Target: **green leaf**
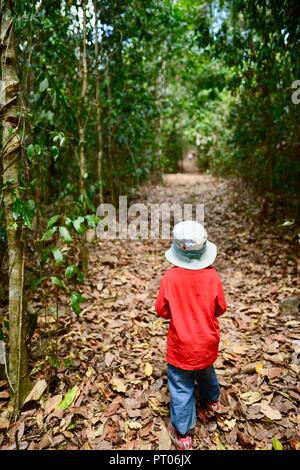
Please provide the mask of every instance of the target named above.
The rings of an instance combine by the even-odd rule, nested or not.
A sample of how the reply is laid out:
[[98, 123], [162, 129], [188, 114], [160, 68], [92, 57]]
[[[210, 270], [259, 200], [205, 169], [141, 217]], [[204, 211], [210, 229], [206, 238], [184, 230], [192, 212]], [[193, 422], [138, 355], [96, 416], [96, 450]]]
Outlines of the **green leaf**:
[[10, 186], [15, 184], [16, 182], [16, 180], [12, 178], [11, 178], [6, 181], [6, 185], [4, 186]]
[[218, 450], [227, 450], [227, 449], [223, 442], [222, 442], [220, 437], [218, 433], [216, 432], [215, 431], [214, 438], [214, 443], [215, 443]]
[[54, 113], [53, 112], [49, 110], [49, 112], [48, 110], [45, 116], [51, 125], [52, 124], [53, 124]]
[[90, 198], [86, 195], [86, 201], [87, 205], [90, 210], [91, 211], [95, 211], [95, 208]]
[[68, 229], [66, 227], [62, 226], [60, 228], [59, 226], [59, 231], [62, 238], [65, 242], [71, 242], [72, 240], [72, 238], [70, 234]]
[[52, 354], [52, 355], [47, 357], [48, 361], [50, 364], [52, 368], [59, 368], [60, 366], [60, 361], [58, 357]]
[[78, 218], [73, 221], [73, 225], [76, 231], [81, 234], [84, 233], [84, 230], [81, 226], [81, 225], [84, 221], [85, 220], [84, 217], [80, 216]]
[[58, 409], [66, 410], [73, 402], [76, 396], [78, 389], [77, 385], [76, 385], [68, 391], [62, 400], [57, 406], [57, 410]]
[[24, 223], [25, 226], [31, 230], [32, 228], [32, 224], [33, 212], [30, 206], [29, 201], [25, 201], [27, 202], [23, 204], [23, 212], [22, 216]]
[[289, 227], [294, 225], [295, 221], [294, 219], [290, 220], [286, 220], [283, 224], [282, 222], [281, 227]]
[[57, 227], [51, 227], [50, 229], [45, 232], [44, 233], [42, 236], [42, 241], [46, 241], [52, 238], [54, 234], [57, 230]]
[[275, 437], [272, 439], [272, 443], [274, 450], [283, 450], [283, 447], [281, 442]]
[[23, 209], [23, 205], [21, 200], [18, 198], [16, 198], [13, 204], [13, 214], [14, 212], [15, 219], [17, 219], [22, 216]]
[[86, 299], [79, 293], [75, 291], [73, 291], [70, 298], [71, 306], [73, 310], [76, 315], [79, 315], [81, 311], [80, 303], [84, 302]]
[[30, 199], [26, 201], [26, 206], [29, 208], [27, 209], [33, 212], [35, 209], [35, 204], [34, 200]]
[[71, 295], [71, 301], [79, 302], [81, 303], [85, 301], [86, 299], [79, 293], [75, 291], [73, 291]]
[[50, 278], [53, 284], [57, 286], [58, 287], [65, 289], [65, 286], [62, 280], [55, 276], [51, 276]]
[[77, 266], [75, 265], [71, 265], [66, 268], [65, 273], [66, 277], [70, 278], [74, 276], [76, 274], [77, 270]]
[[49, 219], [49, 220], [47, 224], [47, 229], [49, 228], [57, 222], [60, 216], [61, 215], [55, 215], [53, 216]]
[[72, 308], [75, 314], [78, 315], [80, 314], [81, 310], [80, 304], [76, 302], [73, 302], [71, 305]]
[[20, 217], [24, 224], [24, 225], [30, 229], [32, 229], [32, 220], [34, 207], [34, 203], [32, 200], [28, 201], [23, 201], [17, 197], [14, 202], [13, 206], [13, 210], [14, 216], [17, 221]]
[[16, 218], [20, 217], [22, 213], [22, 202], [20, 198], [16, 197], [16, 198], [13, 204], [13, 211]]
[[41, 156], [42, 151], [42, 147], [41, 149], [40, 145], [36, 144], [34, 146], [34, 153], [39, 156], [40, 154]]
[[34, 290], [41, 285], [41, 283], [45, 280], [43, 279], [47, 279], [47, 277], [41, 277], [41, 278], [34, 280], [30, 283], [30, 287], [33, 291]]
[[57, 146], [52, 146], [51, 149], [51, 153], [55, 161], [56, 161], [59, 155], [59, 150]]
[[39, 91], [42, 93], [47, 89], [49, 85], [47, 77], [40, 83], [39, 87]]
[[94, 228], [95, 228], [98, 223], [99, 223], [100, 219], [98, 216], [94, 215], [86, 215], [85, 218], [87, 222], [89, 227]]
[[33, 144], [30, 144], [27, 148], [27, 157], [28, 157], [31, 162], [34, 155], [34, 148]]
[[73, 429], [76, 429], [77, 425], [78, 424], [71, 423], [71, 424], [67, 426], [67, 430], [69, 431]]
[[55, 135], [53, 139], [54, 144], [55, 143], [59, 142], [59, 146], [62, 147], [64, 144], [66, 140], [66, 139], [63, 133], [58, 133], [60, 134]]
[[66, 140], [65, 136], [62, 136], [60, 140], [60, 147], [61, 147], [65, 144]]
[[71, 367], [73, 363], [73, 362], [72, 358], [65, 358], [63, 361], [64, 367], [67, 368]]
[[65, 217], [65, 224], [66, 226], [70, 226], [72, 223], [72, 221], [70, 217]]
[[44, 252], [42, 254], [41, 261], [41, 265], [43, 265], [49, 260], [52, 250], [52, 248], [51, 248], [44, 250]]
[[59, 264], [61, 264], [63, 261], [63, 255], [60, 249], [58, 248], [54, 248], [52, 251], [52, 253], [56, 263]]
[[83, 272], [78, 269], [77, 277], [77, 281], [80, 283], [83, 283], [84, 281], [84, 276]]

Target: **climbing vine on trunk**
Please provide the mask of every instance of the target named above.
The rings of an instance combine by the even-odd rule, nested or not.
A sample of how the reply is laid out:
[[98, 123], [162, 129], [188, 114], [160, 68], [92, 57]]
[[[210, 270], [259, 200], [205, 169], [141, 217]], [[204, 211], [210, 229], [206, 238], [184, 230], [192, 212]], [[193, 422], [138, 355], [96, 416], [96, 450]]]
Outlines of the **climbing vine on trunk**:
[[23, 304], [24, 276], [24, 251], [22, 213], [22, 202], [20, 198], [19, 183], [20, 142], [19, 131], [20, 113], [18, 113], [18, 103], [19, 83], [16, 71], [17, 61], [15, 45], [14, 20], [13, 14], [14, 2], [10, 0], [1, 4], [1, 116], [2, 138], [1, 158], [3, 187], [3, 193], [9, 261], [9, 380], [13, 394], [13, 403], [15, 412], [17, 412], [30, 388], [30, 383], [28, 375], [27, 354], [25, 339], [25, 322]]

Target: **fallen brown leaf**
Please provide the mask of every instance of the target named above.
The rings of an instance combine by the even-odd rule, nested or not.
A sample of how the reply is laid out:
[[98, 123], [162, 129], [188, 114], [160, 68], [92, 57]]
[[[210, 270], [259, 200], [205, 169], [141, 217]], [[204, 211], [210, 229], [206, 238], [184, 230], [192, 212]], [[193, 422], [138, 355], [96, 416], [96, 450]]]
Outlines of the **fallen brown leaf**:
[[266, 401], [264, 401], [261, 403], [260, 412], [262, 413], [267, 417], [272, 420], [279, 420], [283, 417], [282, 416], [279, 410], [273, 409], [275, 408], [270, 407]]
[[27, 403], [31, 401], [38, 401], [41, 397], [47, 388], [47, 383], [45, 379], [41, 379], [36, 383], [31, 391], [24, 401], [23, 406]]
[[114, 401], [109, 405], [107, 409], [103, 415], [103, 417], [109, 417], [115, 414], [120, 407], [123, 400], [123, 398], [119, 396], [117, 397], [116, 397]]
[[6, 418], [0, 417], [0, 429], [8, 429], [10, 424], [10, 421]]
[[158, 449], [161, 450], [170, 450], [172, 445], [170, 437], [165, 425], [163, 423], [159, 434], [159, 440]]
[[48, 399], [45, 405], [45, 412], [44, 410], [45, 415], [47, 415], [57, 407], [57, 406], [61, 401], [63, 396], [61, 395], [63, 394], [59, 394], [49, 398]]

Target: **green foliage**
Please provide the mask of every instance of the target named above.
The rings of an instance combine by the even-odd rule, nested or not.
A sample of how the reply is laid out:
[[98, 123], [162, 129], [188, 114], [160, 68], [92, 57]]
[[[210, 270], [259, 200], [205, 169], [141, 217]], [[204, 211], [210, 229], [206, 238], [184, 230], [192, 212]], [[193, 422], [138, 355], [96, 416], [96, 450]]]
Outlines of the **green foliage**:
[[19, 197], [15, 197], [15, 199], [13, 205], [13, 210], [14, 216], [16, 220], [21, 219], [24, 224], [27, 228], [32, 229], [32, 219], [35, 208], [35, 205], [33, 200], [29, 200], [25, 201], [21, 200]]
[[59, 229], [60, 234], [63, 240], [63, 241], [68, 242], [66, 243], [72, 242], [72, 238], [70, 234], [68, 229], [66, 227], [62, 226], [60, 226]]
[[39, 90], [41, 94], [42, 93], [48, 88], [49, 84], [47, 77], [43, 80], [42, 81], [39, 86]]
[[180, 135], [178, 131], [173, 131], [167, 136], [165, 145], [164, 150], [164, 157], [162, 166], [169, 172], [176, 172], [180, 171], [180, 167], [182, 159], [184, 148], [184, 144], [183, 140], [182, 135]]
[[70, 300], [71, 306], [74, 312], [78, 315], [80, 314], [81, 309], [80, 304], [84, 302], [85, 300], [85, 298], [79, 293], [75, 291], [74, 290], [71, 294]]
[[55, 247], [52, 251], [52, 255], [53, 255], [55, 261], [58, 265], [62, 263], [63, 261], [63, 254], [61, 250], [59, 248]]
[[43, 276], [36, 285], [37, 287], [44, 283], [46, 284], [49, 279], [54, 286], [58, 289], [68, 293], [70, 297], [70, 304], [74, 313], [79, 314], [81, 310], [81, 305], [85, 300], [81, 294], [73, 290], [75, 285], [80, 284], [85, 280], [82, 272], [78, 265], [73, 263], [74, 256], [73, 249], [77, 245], [72, 245], [76, 239], [84, 235], [88, 227], [95, 227], [100, 219], [95, 215], [80, 216], [72, 218], [57, 214], [49, 218], [46, 225], [46, 229], [42, 236], [41, 240], [45, 242], [52, 242], [53, 246], [46, 246], [41, 253], [41, 265], [44, 271], [49, 273], [53, 272], [56, 275]]
[[281, 442], [277, 439], [279, 438], [274, 437], [272, 440], [272, 445], [274, 450], [283, 450], [283, 446]]
[[57, 409], [66, 410], [73, 402], [77, 394], [78, 388], [78, 386], [76, 385], [70, 389], [65, 395], [61, 402], [57, 405]]
[[62, 280], [55, 276], [51, 276], [51, 281], [55, 286], [60, 288], [65, 289], [65, 286]]
[[57, 230], [57, 228], [59, 227], [55, 226], [50, 228], [45, 232], [44, 233], [41, 239], [42, 241], [46, 241], [52, 238], [54, 234]]
[[[217, 129], [215, 143], [210, 146], [211, 154], [209, 166], [213, 170], [229, 172], [240, 175], [259, 191], [276, 196], [277, 200], [284, 202], [284, 208], [299, 217], [296, 212], [300, 194], [299, 189], [300, 165], [298, 156], [299, 150], [299, 130], [300, 108], [292, 102], [292, 84], [300, 75], [299, 43], [300, 35], [298, 4], [295, 0], [273, 1], [267, 3], [262, 1], [230, 0], [214, 3], [215, 27], [210, 36], [209, 55], [222, 63], [226, 71], [225, 84], [232, 97], [229, 103], [225, 94], [220, 96], [221, 100], [217, 112], [211, 114], [210, 123], [222, 122], [222, 129]], [[196, 30], [199, 47], [205, 47], [200, 32]], [[209, 130], [204, 133], [211, 139], [213, 135]], [[222, 156], [219, 151], [220, 147], [221, 142]]]
[[[175, 55], [176, 79], [168, 78], [168, 95], [167, 106], [169, 114], [165, 113], [165, 138], [164, 165], [167, 171], [178, 171], [177, 162], [181, 147], [172, 148], [175, 134], [182, 135], [184, 143], [197, 144], [200, 169], [221, 174], [233, 174], [241, 176], [257, 190], [283, 204], [284, 210], [299, 218], [299, 179], [300, 175], [299, 144], [299, 133], [300, 107], [292, 102], [293, 84], [300, 77], [300, 34], [298, 4], [297, 0], [272, 1], [267, 3], [261, 0], [194, 1], [182, 0], [175, 4], [176, 16], [179, 20], [176, 29], [181, 47], [181, 54]], [[173, 113], [178, 111], [179, 118]]]

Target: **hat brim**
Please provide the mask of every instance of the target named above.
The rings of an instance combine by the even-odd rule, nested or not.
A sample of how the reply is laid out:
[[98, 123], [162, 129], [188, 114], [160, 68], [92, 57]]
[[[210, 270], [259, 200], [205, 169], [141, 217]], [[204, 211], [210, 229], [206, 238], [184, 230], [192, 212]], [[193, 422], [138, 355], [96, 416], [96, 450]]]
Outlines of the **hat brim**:
[[176, 266], [181, 267], [186, 269], [195, 270], [203, 269], [211, 265], [214, 261], [216, 257], [217, 253], [217, 248], [215, 244], [207, 240], [205, 250], [199, 259], [191, 259], [176, 252], [173, 246], [165, 252], [165, 257], [167, 261]]

